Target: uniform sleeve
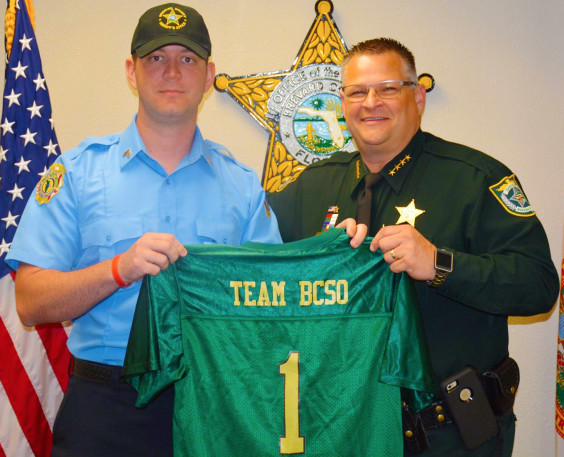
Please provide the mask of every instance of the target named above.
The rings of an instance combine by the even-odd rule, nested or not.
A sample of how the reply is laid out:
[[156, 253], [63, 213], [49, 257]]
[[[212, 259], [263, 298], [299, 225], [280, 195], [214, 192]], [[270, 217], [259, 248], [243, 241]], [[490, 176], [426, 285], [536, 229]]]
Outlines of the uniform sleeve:
[[[551, 259], [548, 242], [543, 227], [532, 211], [522, 214], [517, 214], [488, 186], [496, 186], [496, 179], [484, 186], [481, 199], [477, 200], [467, 228], [465, 244], [469, 249], [454, 251], [454, 269], [438, 292], [473, 308], [495, 314], [528, 316], [549, 311], [554, 304], [557, 297], [559, 284], [557, 272]], [[516, 198], [528, 203], [516, 178], [511, 185], [518, 185]], [[450, 246], [437, 246], [448, 249]]]
[[137, 407], [145, 406], [162, 391], [183, 377], [186, 371], [183, 361], [183, 351], [179, 300], [175, 277], [174, 264], [157, 277], [147, 276], [143, 281], [135, 313], [126, 353], [122, 375], [138, 392]]
[[409, 398], [412, 407], [416, 412], [429, 404], [435, 390], [432, 368], [430, 360], [422, 322], [412, 281], [406, 274], [393, 274], [393, 300], [392, 317], [385, 354], [383, 361], [380, 381], [410, 390]]
[[295, 209], [295, 205], [298, 200], [297, 198], [301, 181], [299, 178], [298, 180], [290, 184], [281, 192], [271, 193], [267, 194], [268, 201], [276, 215], [280, 231], [281, 236], [284, 242], [288, 242], [295, 241], [292, 234], [294, 226], [294, 217], [296, 213]]
[[277, 218], [266, 200], [265, 192], [260, 185], [257, 175], [253, 173], [251, 185], [250, 218], [244, 230], [243, 237], [241, 244], [249, 241], [267, 243], [282, 243], [278, 226]]
[[51, 194], [49, 198], [43, 197], [37, 197], [37, 191], [30, 196], [18, 227], [9, 253], [7, 257], [7, 262], [13, 269], [17, 269], [20, 261], [43, 268], [49, 268], [65, 271], [71, 270], [76, 259], [76, 253], [80, 251], [80, 233], [77, 218], [78, 213], [75, 193], [76, 181], [74, 176], [66, 171], [67, 164], [60, 158], [51, 166], [50, 170], [62, 172], [58, 178], [53, 178], [51, 182], [57, 182], [52, 186], [56, 191]]

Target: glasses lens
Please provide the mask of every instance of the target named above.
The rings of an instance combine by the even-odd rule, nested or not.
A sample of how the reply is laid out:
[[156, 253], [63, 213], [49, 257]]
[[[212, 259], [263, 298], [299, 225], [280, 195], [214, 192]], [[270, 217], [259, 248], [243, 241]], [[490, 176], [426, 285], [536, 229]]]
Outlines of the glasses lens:
[[383, 82], [375, 85], [375, 88], [380, 98], [393, 98], [398, 96], [401, 90], [401, 85], [399, 81], [390, 81], [386, 82]]
[[348, 86], [343, 89], [345, 97], [353, 101], [361, 101], [365, 99], [367, 95], [369, 88], [367, 85], [351, 85], [353, 86]]
[[386, 81], [374, 84], [362, 85], [353, 85], [345, 87], [343, 89], [344, 94], [347, 99], [352, 102], [360, 102], [366, 99], [371, 88], [375, 90], [379, 98], [385, 99], [394, 98], [399, 96], [402, 88], [402, 82], [393, 80], [394, 81]]

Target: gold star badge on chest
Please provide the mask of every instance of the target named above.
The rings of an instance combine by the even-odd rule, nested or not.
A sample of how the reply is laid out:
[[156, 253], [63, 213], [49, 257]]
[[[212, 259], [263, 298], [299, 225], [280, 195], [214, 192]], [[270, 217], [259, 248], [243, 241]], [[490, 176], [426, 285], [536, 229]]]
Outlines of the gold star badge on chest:
[[425, 210], [421, 210], [416, 208], [415, 203], [413, 198], [409, 205], [404, 207], [400, 207], [396, 206], [396, 208], [400, 215], [396, 224], [397, 225], [401, 224], [406, 222], [415, 227], [415, 219], [419, 216], [425, 212]]

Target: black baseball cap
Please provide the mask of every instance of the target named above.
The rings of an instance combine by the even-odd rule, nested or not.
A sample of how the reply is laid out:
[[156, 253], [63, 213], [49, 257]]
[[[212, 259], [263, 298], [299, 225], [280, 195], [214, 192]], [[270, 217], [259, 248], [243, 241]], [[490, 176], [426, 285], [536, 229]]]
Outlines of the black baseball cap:
[[131, 53], [143, 57], [164, 45], [176, 44], [184, 46], [191, 50], [203, 59], [207, 59], [211, 53], [211, 42], [207, 28], [201, 15], [194, 8], [174, 3], [168, 3], [148, 9], [140, 18], [134, 33], [131, 46]]

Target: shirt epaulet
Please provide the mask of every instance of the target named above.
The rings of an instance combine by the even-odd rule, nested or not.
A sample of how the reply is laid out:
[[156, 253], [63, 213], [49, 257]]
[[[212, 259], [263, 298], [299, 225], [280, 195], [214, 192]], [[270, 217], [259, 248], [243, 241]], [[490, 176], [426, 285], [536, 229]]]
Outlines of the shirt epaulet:
[[508, 167], [498, 160], [485, 153], [461, 144], [447, 141], [428, 133], [425, 133], [425, 143], [423, 148], [425, 152], [433, 154], [434, 156], [463, 163], [480, 171], [486, 176], [496, 176], [500, 174], [506, 174], [510, 171]]
[[359, 152], [353, 152], [353, 153], [342, 151], [338, 151], [333, 153], [330, 158], [312, 163], [308, 168], [314, 168], [327, 166], [333, 164], [344, 164], [352, 162], [355, 158], [359, 156]]
[[230, 161], [246, 171], [253, 171], [252, 169], [236, 159], [230, 151], [226, 147], [219, 143], [214, 142], [206, 139], [205, 143], [208, 147], [210, 152], [216, 153], [225, 159]]
[[109, 146], [118, 143], [120, 137], [117, 133], [103, 137], [89, 137], [85, 139], [77, 146], [65, 152], [63, 155], [70, 158], [78, 156], [92, 147], [97, 145], [104, 146]]

